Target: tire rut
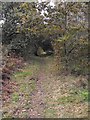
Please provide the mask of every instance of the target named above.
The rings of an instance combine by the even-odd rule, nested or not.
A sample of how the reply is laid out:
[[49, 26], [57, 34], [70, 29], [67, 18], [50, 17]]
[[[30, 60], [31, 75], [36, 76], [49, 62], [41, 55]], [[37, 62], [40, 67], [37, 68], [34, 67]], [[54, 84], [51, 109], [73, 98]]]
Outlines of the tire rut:
[[39, 73], [37, 82], [36, 83], [36, 89], [32, 95], [31, 98], [32, 98], [31, 102], [31, 106], [32, 106], [30, 111], [29, 112], [30, 117], [33, 118], [43, 118], [44, 116], [43, 117], [44, 113], [43, 115], [44, 111], [46, 105], [45, 104], [44, 98], [45, 100], [45, 93], [43, 89], [42, 83], [45, 78], [45, 74], [43, 69], [42, 72]]

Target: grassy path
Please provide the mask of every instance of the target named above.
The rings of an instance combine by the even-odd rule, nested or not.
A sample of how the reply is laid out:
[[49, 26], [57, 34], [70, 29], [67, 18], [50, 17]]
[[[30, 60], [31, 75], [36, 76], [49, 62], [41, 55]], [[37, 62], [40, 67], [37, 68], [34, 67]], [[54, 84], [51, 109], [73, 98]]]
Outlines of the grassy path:
[[33, 107], [32, 108], [30, 112], [30, 116], [33, 118], [39, 118], [43, 117], [43, 112], [45, 108], [45, 95], [42, 85], [42, 81], [44, 78], [44, 73], [41, 73], [39, 77], [38, 75], [37, 87], [36, 85], [36, 90], [32, 96], [32, 102], [31, 103]]
[[16, 82], [19, 85], [15, 88], [12, 89], [14, 89], [14, 93], [11, 96], [9, 100], [5, 103], [4, 102], [3, 109], [4, 113], [3, 117], [14, 117], [25, 118], [29, 117], [34, 118], [76, 118], [87, 117], [88, 115], [88, 110], [87, 95], [88, 97], [87, 87], [85, 88], [82, 87], [82, 84], [84, 80], [86, 83], [84, 84], [88, 84], [86, 78], [77, 77], [68, 75], [68, 76], [61, 75], [57, 75], [53, 74], [52, 69], [53, 61], [52, 63], [52, 58], [47, 58], [49, 57], [45, 58], [36, 58], [21, 71], [14, 74], [12, 78], [12, 80]]

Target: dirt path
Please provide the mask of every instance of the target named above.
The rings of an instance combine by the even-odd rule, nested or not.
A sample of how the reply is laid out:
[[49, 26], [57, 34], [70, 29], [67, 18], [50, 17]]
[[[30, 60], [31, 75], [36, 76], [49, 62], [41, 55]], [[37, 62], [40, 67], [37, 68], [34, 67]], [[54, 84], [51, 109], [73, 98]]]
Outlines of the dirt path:
[[4, 117], [6, 118], [11, 117], [28, 118], [80, 118], [87, 117], [88, 115], [88, 109], [87, 96], [88, 96], [87, 92], [87, 88], [83, 88], [82, 85], [83, 81], [85, 81], [87, 82], [85, 78], [77, 77], [71, 75], [66, 76], [62, 75], [56, 75], [51, 72], [52, 67], [51, 67], [53, 63], [51, 58], [38, 58], [37, 62], [31, 62], [23, 71], [19, 73], [15, 73], [14, 77], [15, 78], [11, 80], [15, 80], [18, 85], [18, 87], [14, 89], [14, 93], [11, 96], [10, 100], [6, 103], [5, 104], [3, 108], [4, 112]]
[[[84, 117], [88, 115], [87, 110], [88, 112], [88, 106], [87, 102], [84, 101], [87, 99], [84, 94], [87, 94], [86, 89], [83, 89], [82, 85], [81, 85], [83, 81], [84, 80], [86, 81], [87, 80], [83, 78], [71, 76], [69, 74], [68, 76], [60, 75], [59, 76], [57, 75], [51, 74], [51, 70], [50, 70], [52, 63], [53, 62], [49, 62], [48, 64], [47, 60], [45, 61], [42, 60], [42, 62], [40, 62], [40, 70], [38, 76], [37, 75], [38, 79], [36, 85], [36, 90], [32, 96], [32, 100], [31, 105], [32, 103], [32, 108], [30, 112], [31, 119], [32, 118], [67, 118], [76, 118]], [[81, 80], [81, 82], [79, 81]]]
[[46, 78], [45, 69], [46, 61], [43, 59], [41, 59], [39, 66], [39, 74], [37, 76], [36, 89], [33, 93], [31, 97], [32, 98], [32, 102], [31, 100], [32, 107], [29, 113], [30, 117], [33, 118], [44, 118], [44, 110], [46, 106], [45, 99], [45, 91], [44, 91], [42, 83], [43, 83], [43, 82]]
[[42, 85], [41, 81], [42, 83], [43, 81], [41, 80], [45, 79], [45, 77], [44, 79], [45, 75], [43, 72], [39, 75], [38, 76], [38, 80], [36, 84], [37, 84], [36, 90], [32, 95], [32, 102], [31, 103], [33, 108], [31, 109], [30, 113], [29, 113], [31, 118], [43, 118], [43, 112], [45, 108], [45, 95]]

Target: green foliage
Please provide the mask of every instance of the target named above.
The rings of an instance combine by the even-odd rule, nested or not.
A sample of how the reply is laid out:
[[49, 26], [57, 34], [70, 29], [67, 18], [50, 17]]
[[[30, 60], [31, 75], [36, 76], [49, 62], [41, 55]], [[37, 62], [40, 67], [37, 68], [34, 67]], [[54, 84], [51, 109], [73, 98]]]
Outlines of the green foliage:
[[[26, 46], [19, 49], [26, 49], [31, 44], [37, 44], [38, 40], [40, 42], [47, 39], [52, 39], [52, 41], [55, 37], [63, 32], [63, 29], [62, 29], [59, 21], [56, 17], [55, 19], [56, 15], [59, 19], [60, 16], [58, 12], [55, 8], [51, 8], [51, 7], [46, 4], [48, 3], [44, 3], [38, 4], [40, 3], [36, 3], [32, 2], [34, 3], [4, 3], [3, 6], [3, 12], [5, 15], [6, 20], [4, 25], [3, 26], [3, 43], [10, 44], [15, 48], [15, 47]], [[41, 11], [45, 9], [47, 8], [48, 14], [41, 15]], [[20, 39], [20, 36], [16, 36], [20, 33], [22, 37]], [[56, 12], [52, 17], [52, 13], [56, 11]], [[44, 20], [46, 16], [49, 19]], [[53, 25], [53, 23], [55, 20], [56, 18], [56, 21]], [[23, 34], [25, 37], [22, 36]], [[37, 11], [38, 9], [38, 13]], [[58, 13], [58, 17], [57, 15]], [[46, 21], [46, 25], [45, 23]], [[57, 23], [59, 24], [56, 24]]]
[[56, 116], [56, 111], [53, 109], [47, 108], [49, 109], [45, 109], [44, 114], [45, 118], [48, 118], [46, 117], [51, 118], [55, 118]]
[[19, 72], [15, 73], [15, 78], [20, 78], [18, 77], [23, 78], [27, 76], [32, 74], [31, 71], [21, 71], [23, 72]]
[[81, 102], [87, 101], [86, 102], [88, 101], [88, 91], [86, 90], [81, 90], [83, 91], [78, 91], [77, 95], [76, 92], [74, 92], [70, 95], [69, 96], [65, 96], [57, 100], [58, 103], [60, 104], [60, 103], [64, 104], [78, 102], [76, 103]]
[[[82, 13], [85, 18], [87, 15], [88, 14], [84, 11], [86, 10], [87, 12], [87, 7], [86, 4], [72, 3], [68, 3], [66, 4], [65, 5], [66, 10], [65, 19], [65, 23], [64, 21], [65, 27], [65, 32], [63, 36], [58, 38], [59, 39], [56, 39], [60, 45], [56, 45], [58, 46], [54, 48], [57, 49], [54, 51], [58, 52], [55, 54], [60, 57], [56, 57], [57, 61], [57, 63], [63, 64], [64, 67], [61, 69], [65, 68], [63, 69], [69, 72], [77, 74], [81, 74], [85, 75], [88, 74], [88, 60], [87, 56], [88, 52], [88, 31], [87, 33], [88, 25], [87, 27], [88, 22], [87, 18], [83, 19], [82, 17]], [[84, 6], [84, 10], [81, 10], [81, 8], [83, 8]], [[73, 9], [72, 11], [72, 7], [73, 5]], [[71, 13], [71, 17], [70, 15]], [[80, 19], [82, 20], [79, 20]], [[61, 62], [58, 62], [59, 61]]]
[[84, 90], [80, 92], [80, 94], [83, 99], [83, 100], [88, 101], [89, 91], [85, 90]]
[[19, 98], [19, 94], [15, 92], [15, 93], [12, 94], [12, 101], [14, 102], [18, 102]]
[[[87, 74], [87, 67], [88, 65], [87, 60], [88, 38], [88, 33], [87, 31], [88, 27], [87, 10], [87, 5], [84, 3], [61, 3], [54, 7], [52, 7], [47, 3], [43, 2], [43, 3], [34, 2], [30, 3], [25, 2], [23, 3], [14, 3], [10, 2], [12, 3], [3, 3], [2, 12], [4, 15], [6, 20], [4, 25], [3, 26], [3, 32], [2, 36], [3, 40], [3, 44], [9, 44], [11, 48], [12, 49], [19, 49], [19, 51], [22, 55], [22, 56], [26, 55], [25, 57], [29, 55], [30, 54], [35, 53], [38, 49], [41, 43], [48, 40], [54, 42], [58, 41], [59, 46], [55, 48], [55, 54], [58, 54], [58, 55], [60, 59], [56, 61], [61, 61], [64, 66], [65, 69], [66, 67], [66, 71], [69, 71], [73, 73], [77, 71], [77, 73], [83, 74]], [[44, 11], [42, 16], [42, 10]], [[82, 68], [86, 68], [83, 71]], [[59, 52], [57, 53], [56, 52], [57, 50]], [[61, 62], [56, 62], [59, 63]], [[18, 50], [17, 51], [18, 54]]]

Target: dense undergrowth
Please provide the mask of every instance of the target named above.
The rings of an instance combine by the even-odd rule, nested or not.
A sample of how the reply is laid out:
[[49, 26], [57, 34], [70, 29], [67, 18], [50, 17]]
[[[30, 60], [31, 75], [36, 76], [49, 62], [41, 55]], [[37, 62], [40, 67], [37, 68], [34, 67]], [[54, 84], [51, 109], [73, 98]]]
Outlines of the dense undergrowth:
[[7, 99], [11, 96], [9, 95], [14, 92], [12, 88], [12, 86], [14, 87], [18, 86], [16, 85], [18, 84], [12, 81], [11, 80], [12, 73], [13, 75], [15, 71], [19, 71], [17, 72], [21, 71], [22, 67], [23, 67], [25, 66], [24, 62], [25, 63], [22, 57], [17, 57], [16, 55], [12, 56], [13, 55], [4, 57], [2, 63], [3, 63], [2, 66], [2, 81], [1, 79], [2, 88], [1, 86], [2, 92], [2, 98], [3, 102], [7, 100], [9, 100]]

